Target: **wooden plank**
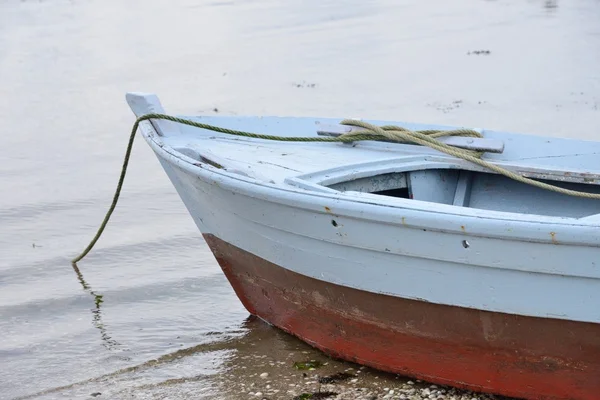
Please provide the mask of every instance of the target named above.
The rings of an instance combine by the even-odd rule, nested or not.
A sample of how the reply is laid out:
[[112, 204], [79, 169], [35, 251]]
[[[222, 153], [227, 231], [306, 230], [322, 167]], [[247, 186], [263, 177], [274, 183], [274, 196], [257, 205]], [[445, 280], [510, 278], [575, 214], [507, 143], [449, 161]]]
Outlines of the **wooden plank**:
[[[438, 138], [439, 141], [452, 146], [459, 148], [477, 151], [482, 151], [492, 153], [502, 153], [504, 149], [504, 142], [496, 139], [478, 138], [466, 137], [450, 136]], [[317, 134], [321, 136], [326, 136], [337, 137], [343, 134], [363, 130], [362, 128], [342, 125], [319, 124], [317, 130]]]
[[459, 170], [445, 169], [427, 170], [413, 171], [408, 174], [409, 178], [409, 189], [410, 197], [416, 200], [445, 204], [452, 204], [459, 174]]
[[372, 176], [349, 180], [345, 180], [338, 183], [327, 185], [330, 188], [341, 191], [353, 191], [371, 193], [388, 190], [397, 189], [402, 189], [407, 187], [407, 181], [405, 173], [388, 173], [386, 174], [380, 174]]
[[458, 180], [454, 197], [453, 204], [454, 206], [468, 207], [470, 200], [471, 190], [473, 178], [473, 172], [471, 171], [461, 170]]

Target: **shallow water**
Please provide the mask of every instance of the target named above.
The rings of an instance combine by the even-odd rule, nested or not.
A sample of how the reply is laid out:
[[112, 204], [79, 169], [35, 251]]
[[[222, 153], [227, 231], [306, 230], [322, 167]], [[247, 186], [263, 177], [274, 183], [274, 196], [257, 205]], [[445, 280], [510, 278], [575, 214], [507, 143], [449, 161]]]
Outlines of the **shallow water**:
[[123, 98], [126, 91], [157, 92], [168, 112], [355, 117], [407, 120], [592, 139], [600, 138], [600, 0], [549, 1], [483, 0], [427, 3], [410, 0], [281, 2], [272, 0], [232, 1], [0, 0], [0, 271], [0, 397], [89, 398], [92, 392], [120, 399], [134, 394], [147, 398], [247, 398], [247, 391], [226, 382], [248, 373], [240, 354], [254, 357], [246, 343], [259, 341], [280, 360], [321, 356], [294, 339], [256, 320], [251, 323], [151, 151], [141, 140], [136, 142], [122, 197], [105, 234], [76, 274], [69, 261], [88, 244], [111, 202], [133, 117]]

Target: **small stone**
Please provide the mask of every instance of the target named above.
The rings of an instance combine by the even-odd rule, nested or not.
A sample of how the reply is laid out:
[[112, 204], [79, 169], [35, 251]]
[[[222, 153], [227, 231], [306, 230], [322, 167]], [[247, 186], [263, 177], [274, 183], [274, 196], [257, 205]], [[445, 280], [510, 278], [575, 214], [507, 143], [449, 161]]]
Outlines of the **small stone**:
[[394, 390], [389, 390], [389, 394], [393, 395], [395, 392]]
[[389, 391], [391, 389], [387, 388], [382, 389], [385, 391]]
[[259, 392], [255, 393], [255, 395], [256, 397], [261, 396], [262, 396], [262, 392]]
[[355, 383], [359, 380], [357, 379], [352, 379], [351, 382], [353, 383]]
[[101, 395], [101, 392], [93, 392], [95, 393], [91, 393], [91, 395], [92, 397], [96, 397]]
[[412, 385], [416, 384], [412, 381], [408, 381], [407, 384]]
[[262, 373], [260, 375], [261, 378], [266, 378], [270, 375], [266, 372]]

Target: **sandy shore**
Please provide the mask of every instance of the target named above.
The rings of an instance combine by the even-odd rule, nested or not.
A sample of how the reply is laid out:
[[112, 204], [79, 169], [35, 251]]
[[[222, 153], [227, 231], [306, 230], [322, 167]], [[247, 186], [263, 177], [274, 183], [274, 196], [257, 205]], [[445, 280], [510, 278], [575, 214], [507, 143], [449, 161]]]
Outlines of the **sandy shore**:
[[236, 400], [248, 399], [263, 400], [315, 400], [319, 399], [342, 400], [365, 400], [388, 399], [417, 400], [511, 400], [510, 398], [459, 390], [397, 375], [378, 371], [355, 364], [333, 359], [295, 338], [253, 317], [249, 317], [244, 325], [244, 330], [233, 335], [223, 332], [215, 332], [214, 341], [177, 351], [152, 360], [82, 382], [49, 390], [27, 398], [32, 399], [101, 399], [121, 400], [130, 399], [153, 400], [208, 399]]
[[330, 399], [334, 400], [359, 399], [369, 400], [382, 399], [422, 400], [466, 400], [509, 399], [505, 397], [478, 393], [437, 385], [392, 374], [384, 373], [368, 368], [331, 359], [315, 351], [305, 350], [290, 352], [284, 355], [279, 352], [272, 352], [268, 354], [247, 354], [235, 367], [235, 378], [228, 382], [227, 395], [220, 398], [235, 399], [286, 399], [295, 400], [318, 399]]

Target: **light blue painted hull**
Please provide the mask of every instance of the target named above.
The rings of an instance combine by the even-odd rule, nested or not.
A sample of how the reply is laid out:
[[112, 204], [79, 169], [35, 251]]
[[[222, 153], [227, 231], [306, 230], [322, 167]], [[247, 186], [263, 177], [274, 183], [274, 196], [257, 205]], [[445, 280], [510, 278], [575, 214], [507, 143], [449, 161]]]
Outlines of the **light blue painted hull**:
[[[440, 304], [527, 316], [600, 323], [600, 218], [600, 200], [577, 198], [526, 186], [489, 173], [466, 162], [423, 147], [388, 143], [361, 143], [355, 146], [329, 143], [289, 143], [240, 138], [156, 120], [153, 127], [148, 122], [141, 125], [142, 134], [154, 151], [202, 233], [210, 234], [273, 263], [309, 277], [357, 289]], [[505, 141], [504, 152], [483, 157], [531, 175], [555, 176], [558, 184], [600, 192], [595, 180], [600, 151], [600, 143], [544, 138], [484, 131], [484, 135]], [[314, 118], [195, 118], [207, 124], [255, 132], [295, 136], [315, 135]], [[422, 199], [391, 197], [360, 190], [370, 185], [380, 188], [391, 182], [403, 186], [402, 179], [412, 181]], [[452, 174], [458, 170], [477, 172], [471, 187], [467, 206], [455, 205], [460, 177]], [[163, 111], [154, 97], [133, 97], [129, 101], [137, 115]], [[395, 123], [414, 129], [424, 129], [430, 126]], [[203, 161], [208, 159], [225, 167], [219, 169]], [[336, 119], [319, 119], [334, 124]], [[372, 177], [386, 177], [375, 182]]]

